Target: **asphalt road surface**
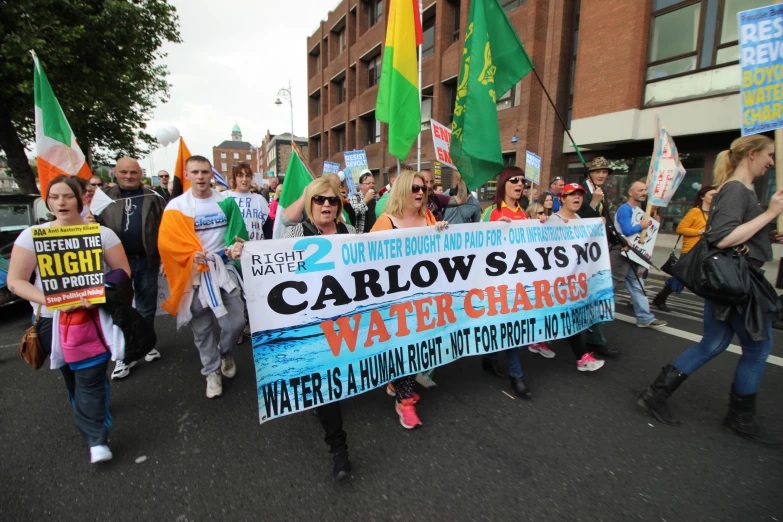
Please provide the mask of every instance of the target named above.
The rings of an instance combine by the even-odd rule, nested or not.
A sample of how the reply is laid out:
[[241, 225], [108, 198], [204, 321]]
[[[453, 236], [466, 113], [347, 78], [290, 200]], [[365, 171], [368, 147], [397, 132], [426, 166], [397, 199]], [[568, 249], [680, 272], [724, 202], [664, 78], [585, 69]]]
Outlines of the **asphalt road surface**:
[[[331, 480], [331, 463], [317, 419], [307, 412], [259, 425], [252, 355], [249, 341], [238, 348], [236, 379], [224, 382], [224, 396], [215, 400], [205, 399], [205, 382], [189, 330], [175, 331], [173, 318], [161, 318], [157, 325], [162, 360], [138, 365], [127, 379], [111, 384], [114, 425], [110, 441], [115, 460], [99, 466], [90, 465], [88, 448], [76, 429], [59, 371], [34, 371], [17, 357], [16, 345], [31, 316], [26, 304], [0, 310], [0, 521], [55, 520], [106, 520], [195, 521], [218, 520], [438, 520], [633, 521], [783, 521], [783, 450], [755, 446], [726, 431], [721, 425], [738, 354], [726, 352], [684, 383], [670, 403], [683, 425], [677, 429], [653, 422], [635, 404], [637, 392], [701, 333], [700, 299], [687, 294], [671, 300], [673, 314], [657, 314], [671, 323], [663, 332], [636, 328], [619, 290], [617, 309], [620, 319], [605, 328], [610, 343], [624, 347], [624, 353], [595, 373], [580, 373], [565, 342], [553, 343], [557, 358], [548, 360], [524, 350], [522, 356], [526, 379], [534, 394], [532, 402], [511, 398], [508, 382], [482, 372], [477, 358], [463, 359], [436, 370], [437, 391], [423, 391], [418, 410], [424, 426], [410, 432], [399, 427], [392, 400], [382, 388], [342, 403], [354, 471], [351, 478], [337, 484]], [[759, 419], [768, 432], [783, 438], [783, 331], [774, 331], [775, 345], [759, 395]]]

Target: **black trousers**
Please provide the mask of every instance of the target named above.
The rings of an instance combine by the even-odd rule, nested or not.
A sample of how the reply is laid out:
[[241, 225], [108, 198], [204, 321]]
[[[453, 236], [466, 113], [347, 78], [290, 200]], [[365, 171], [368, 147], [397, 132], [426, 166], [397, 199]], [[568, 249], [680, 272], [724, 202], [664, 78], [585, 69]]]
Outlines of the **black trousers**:
[[325, 432], [324, 441], [329, 447], [332, 454], [343, 451], [347, 451], [348, 447], [346, 443], [347, 439], [347, 435], [343, 428], [343, 421], [341, 411], [340, 402], [336, 401], [317, 408], [317, 412], [318, 418]]
[[585, 341], [583, 332], [576, 334], [565, 339], [569, 344], [577, 360], [579, 360], [587, 353]]

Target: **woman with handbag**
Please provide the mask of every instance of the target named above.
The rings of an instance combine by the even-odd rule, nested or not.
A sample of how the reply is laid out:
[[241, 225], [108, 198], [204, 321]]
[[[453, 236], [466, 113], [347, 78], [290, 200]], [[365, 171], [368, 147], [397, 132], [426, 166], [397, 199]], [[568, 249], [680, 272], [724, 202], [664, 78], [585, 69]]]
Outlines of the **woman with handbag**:
[[[760, 287], [749, 295], [746, 303], [722, 304], [705, 298], [703, 322], [705, 332], [701, 341], [678, 356], [674, 361], [663, 368], [656, 380], [641, 393], [637, 402], [661, 423], [674, 426], [681, 424], [671, 414], [667, 402], [673, 392], [691, 375], [728, 347], [736, 333], [742, 348], [731, 388], [728, 413], [724, 420], [725, 426], [746, 439], [765, 445], [778, 445], [776, 441], [764, 437], [754, 419], [756, 396], [772, 346], [770, 307], [765, 302], [763, 313], [759, 314], [759, 307], [753, 305], [768, 289]], [[752, 271], [773, 257], [768, 226], [783, 210], [783, 190], [779, 190], [772, 196], [766, 212], [760, 207], [752, 183], [764, 175], [774, 164], [774, 141], [763, 135], [751, 135], [735, 139], [729, 150], [721, 152], [716, 159], [714, 179], [718, 191], [714, 198], [703, 242], [689, 254], [691, 263], [707, 248], [712, 248], [710, 255], [716, 259], [729, 252], [738, 265], [744, 265], [746, 271]], [[699, 256], [697, 270], [707, 275], [709, 270], [703, 258]], [[763, 277], [753, 284], [771, 286]], [[694, 287], [693, 281], [683, 277], [683, 282], [690, 288]], [[734, 253], [736, 246], [746, 257]], [[689, 265], [683, 258], [678, 265]]]
[[[46, 307], [34, 244], [32, 230], [38, 228], [63, 227], [85, 224], [82, 214], [83, 204], [81, 188], [75, 177], [61, 176], [51, 181], [46, 191], [46, 204], [55, 217], [53, 222], [33, 226], [20, 233], [13, 247], [8, 276], [8, 288], [18, 296], [31, 302], [36, 313], [36, 329], [42, 348], [50, 358], [50, 367], [61, 371], [74, 412], [75, 424], [89, 444], [92, 464], [109, 460], [113, 457], [106, 443], [111, 422], [109, 407], [109, 383], [106, 373], [109, 359], [123, 359], [121, 334], [105, 312], [100, 312], [83, 297], [80, 305], [54, 312]], [[101, 226], [100, 231], [104, 260], [112, 269], [121, 269], [130, 274], [129, 264], [120, 240], [112, 230]], [[29, 282], [34, 272], [34, 283]]]
[[[683, 241], [681, 256], [685, 255], [698, 243], [705, 231], [711, 204], [716, 191], [714, 186], [708, 185], [702, 187], [697, 193], [693, 207], [683, 218], [677, 227], [678, 243], [681, 237]], [[672, 293], [680, 294], [685, 287], [673, 276], [666, 280], [665, 285], [653, 300], [653, 304], [660, 310], [666, 312], [671, 311], [666, 304], [667, 297]], [[676, 245], [666, 265], [673, 265], [677, 259], [674, 255]], [[665, 264], [663, 270], [666, 271]]]

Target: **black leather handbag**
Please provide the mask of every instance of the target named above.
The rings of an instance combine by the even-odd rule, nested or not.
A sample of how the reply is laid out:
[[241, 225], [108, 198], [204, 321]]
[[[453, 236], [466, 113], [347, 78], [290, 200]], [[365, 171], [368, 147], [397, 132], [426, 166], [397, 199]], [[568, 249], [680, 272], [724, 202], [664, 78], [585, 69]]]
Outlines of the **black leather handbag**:
[[672, 271], [674, 266], [678, 262], [678, 258], [675, 253], [680, 240], [682, 237], [681, 234], [678, 238], [670, 255], [666, 262], [661, 266], [661, 270], [669, 275], [673, 275]]
[[676, 262], [672, 268], [672, 274], [686, 287], [694, 293], [699, 296], [719, 304], [743, 304], [749, 300], [751, 286], [750, 277], [750, 264], [746, 256], [748, 249], [746, 245], [742, 245], [727, 249], [720, 249], [710, 246], [706, 239], [702, 239], [685, 255]]

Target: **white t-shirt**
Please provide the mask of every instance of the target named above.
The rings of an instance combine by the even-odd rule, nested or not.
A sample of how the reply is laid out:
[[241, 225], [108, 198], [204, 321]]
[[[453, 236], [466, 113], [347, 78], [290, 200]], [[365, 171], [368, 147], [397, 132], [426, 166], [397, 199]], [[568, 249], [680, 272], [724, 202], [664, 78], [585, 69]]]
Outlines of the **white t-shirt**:
[[[52, 223], [43, 223], [45, 224], [35, 225], [22, 231], [15, 241], [15, 245], [35, 253], [35, 248], [31, 230], [34, 228], [49, 228]], [[117, 235], [109, 228], [101, 226], [100, 229], [102, 249], [105, 251], [112, 248], [117, 245], [122, 244]], [[43, 291], [38, 267], [36, 265], [34, 286], [39, 290]], [[54, 313], [45, 306], [41, 306], [41, 317], [52, 317]], [[35, 303], [31, 303], [33, 310], [37, 310], [38, 305]]]
[[262, 228], [269, 215], [269, 206], [266, 200], [261, 195], [252, 193], [241, 193], [234, 191], [227, 191], [223, 193], [228, 195], [234, 199], [238, 206], [242, 214], [249, 236], [249, 240], [264, 240]]
[[207, 199], [194, 198], [196, 203], [194, 229], [205, 251], [212, 253], [222, 252], [226, 248], [225, 237], [228, 228], [227, 218], [225, 214], [218, 204], [216, 198], [213, 196]]

